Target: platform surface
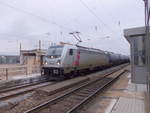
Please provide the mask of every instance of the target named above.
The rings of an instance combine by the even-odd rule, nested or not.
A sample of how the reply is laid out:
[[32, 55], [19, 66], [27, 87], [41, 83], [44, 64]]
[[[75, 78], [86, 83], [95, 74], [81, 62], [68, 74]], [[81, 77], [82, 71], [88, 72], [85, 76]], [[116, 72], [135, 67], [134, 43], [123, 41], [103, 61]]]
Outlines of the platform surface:
[[145, 113], [144, 102], [142, 99], [130, 98], [120, 97], [117, 103], [112, 110], [112, 112], [110, 113]]
[[141, 84], [137, 84], [131, 83], [129, 80], [128, 86], [125, 90], [124, 93], [128, 93], [133, 96], [124, 96], [126, 97], [120, 96], [119, 98], [113, 107], [110, 113], [146, 113], [145, 106], [145, 99], [144, 94], [146, 91], [146, 85]]

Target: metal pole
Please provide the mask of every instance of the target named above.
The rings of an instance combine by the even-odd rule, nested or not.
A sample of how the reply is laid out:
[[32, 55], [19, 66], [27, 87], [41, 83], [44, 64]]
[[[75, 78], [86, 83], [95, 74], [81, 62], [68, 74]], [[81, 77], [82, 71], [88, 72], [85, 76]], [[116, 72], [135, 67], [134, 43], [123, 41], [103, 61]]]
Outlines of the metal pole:
[[28, 75], [28, 70], [26, 65], [26, 75]]
[[8, 80], [8, 68], [6, 68], [6, 80]]
[[41, 40], [39, 40], [39, 50], [41, 50]]

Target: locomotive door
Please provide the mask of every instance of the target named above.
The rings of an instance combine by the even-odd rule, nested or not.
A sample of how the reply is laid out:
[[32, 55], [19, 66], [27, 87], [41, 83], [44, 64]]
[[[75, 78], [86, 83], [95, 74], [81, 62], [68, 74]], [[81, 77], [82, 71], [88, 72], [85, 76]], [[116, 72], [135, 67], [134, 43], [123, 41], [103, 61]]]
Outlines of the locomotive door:
[[76, 70], [79, 66], [80, 55], [80, 51], [79, 50], [71, 49], [69, 51], [68, 62], [70, 65], [68, 66], [75, 68]]
[[75, 50], [71, 49], [69, 51], [69, 58], [68, 59], [69, 67], [73, 67], [74, 58], [75, 52]]

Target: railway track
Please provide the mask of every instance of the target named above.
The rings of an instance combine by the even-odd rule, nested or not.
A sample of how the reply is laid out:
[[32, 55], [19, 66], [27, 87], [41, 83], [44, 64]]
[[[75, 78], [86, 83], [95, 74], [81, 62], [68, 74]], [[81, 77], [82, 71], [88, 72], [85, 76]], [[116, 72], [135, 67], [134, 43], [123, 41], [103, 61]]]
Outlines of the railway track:
[[127, 71], [122, 71], [118, 73], [112, 77], [108, 76], [110, 75], [116, 72], [117, 71], [112, 71], [114, 72], [107, 73], [103, 78], [95, 79], [97, 80], [88, 81], [83, 84], [82, 85], [75, 88], [70, 91], [66, 92], [66, 93], [49, 100], [48, 101], [37, 106], [29, 110], [24, 112], [25, 113], [49, 113], [47, 112], [54, 113], [71, 113], [75, 112], [86, 102], [94, 96], [94, 95], [103, 90], [113, 82], [119, 78], [122, 74], [126, 72]]

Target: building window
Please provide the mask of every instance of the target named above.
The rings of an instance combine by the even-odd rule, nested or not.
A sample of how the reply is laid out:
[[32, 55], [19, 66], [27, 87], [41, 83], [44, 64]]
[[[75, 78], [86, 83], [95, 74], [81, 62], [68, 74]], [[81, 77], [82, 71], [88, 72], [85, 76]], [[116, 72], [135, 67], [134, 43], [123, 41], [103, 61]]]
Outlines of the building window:
[[138, 36], [140, 37], [135, 38], [134, 43], [134, 49], [135, 47], [134, 54], [134, 64], [138, 66], [144, 66], [145, 64], [145, 55], [144, 44], [144, 40], [142, 36]]

